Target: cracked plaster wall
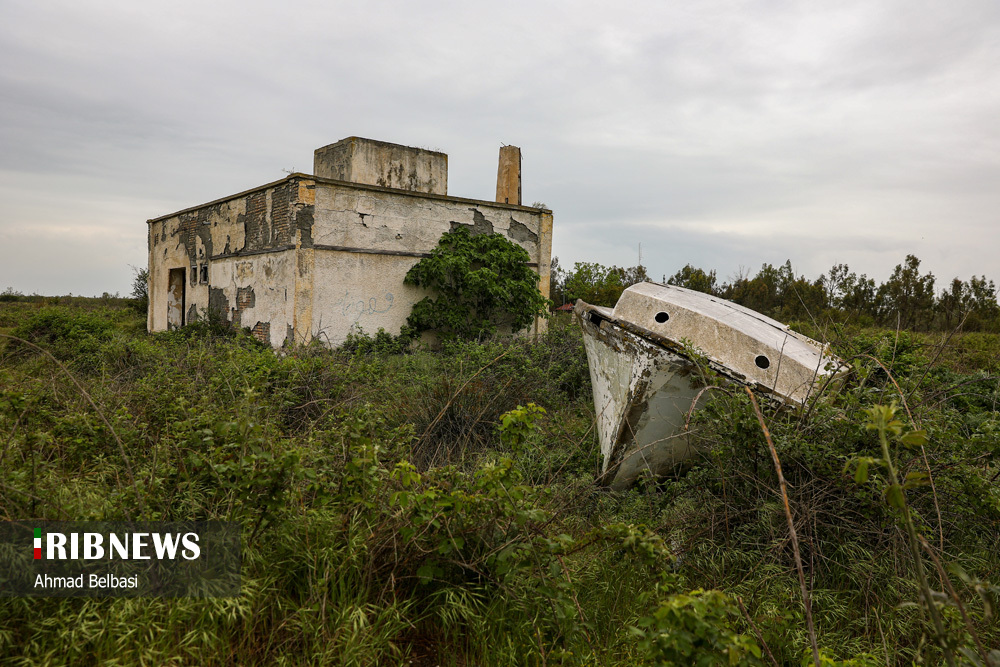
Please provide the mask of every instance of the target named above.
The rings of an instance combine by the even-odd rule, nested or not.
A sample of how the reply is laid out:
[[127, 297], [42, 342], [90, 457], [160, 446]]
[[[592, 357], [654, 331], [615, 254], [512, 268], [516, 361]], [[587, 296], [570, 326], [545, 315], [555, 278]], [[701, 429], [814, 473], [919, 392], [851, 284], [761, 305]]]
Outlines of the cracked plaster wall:
[[420, 197], [380, 190], [364, 190], [344, 185], [318, 182], [316, 192], [313, 243], [318, 248], [376, 249], [388, 254], [372, 254], [330, 249], [316, 252], [314, 270], [313, 333], [333, 345], [341, 344], [349, 333], [361, 330], [372, 335], [380, 328], [397, 335], [414, 305], [427, 292], [403, 284], [404, 275], [421, 258], [415, 255], [432, 251], [442, 234], [462, 225], [467, 225], [472, 233], [501, 233], [525, 249], [533, 263], [546, 272], [540, 286], [547, 293], [551, 242], [551, 215], [481, 202]]
[[[150, 308], [146, 319], [149, 331], [161, 331], [167, 328], [166, 306], [168, 278], [171, 269], [185, 269], [185, 324], [203, 318], [211, 308], [239, 326], [250, 327], [259, 338], [276, 346], [284, 343], [287, 327], [293, 325], [295, 244], [298, 234], [297, 217], [309, 217], [311, 207], [300, 204], [300, 179], [287, 179], [281, 182], [150, 222], [148, 239]], [[244, 299], [237, 298], [243, 288]]]

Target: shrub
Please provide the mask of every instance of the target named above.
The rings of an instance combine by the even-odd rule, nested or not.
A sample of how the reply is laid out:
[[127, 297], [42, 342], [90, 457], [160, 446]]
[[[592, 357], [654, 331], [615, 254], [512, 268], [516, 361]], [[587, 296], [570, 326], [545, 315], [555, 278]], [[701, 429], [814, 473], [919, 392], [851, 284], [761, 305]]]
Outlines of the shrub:
[[[31, 315], [12, 331], [13, 335], [45, 348], [57, 357], [63, 359], [73, 358], [77, 361], [85, 363], [100, 349], [102, 343], [110, 339], [115, 331], [114, 314], [107, 310], [88, 312], [77, 311], [61, 307], [45, 307]], [[15, 340], [10, 347], [20, 354], [32, 355], [36, 353], [28, 346], [18, 344]]]
[[7, 287], [0, 295], [0, 302], [12, 302], [19, 301], [24, 295], [20, 292], [15, 290], [11, 287]]
[[432, 253], [413, 266], [405, 277], [404, 283], [426, 288], [438, 294], [438, 298], [426, 297], [414, 305], [407, 323], [416, 333], [431, 330], [446, 338], [482, 339], [500, 331], [516, 332], [529, 326], [536, 317], [546, 316], [550, 303], [538, 289], [538, 276], [528, 265], [530, 258], [525, 250], [499, 234], [471, 235], [465, 227], [459, 227], [453, 231], [445, 233]]
[[391, 335], [382, 328], [378, 329], [377, 333], [373, 336], [361, 330], [349, 333], [345, 341], [341, 346], [342, 350], [354, 355], [367, 356], [386, 354], [400, 354], [408, 350], [412, 341], [412, 336], [405, 330], [398, 336]]

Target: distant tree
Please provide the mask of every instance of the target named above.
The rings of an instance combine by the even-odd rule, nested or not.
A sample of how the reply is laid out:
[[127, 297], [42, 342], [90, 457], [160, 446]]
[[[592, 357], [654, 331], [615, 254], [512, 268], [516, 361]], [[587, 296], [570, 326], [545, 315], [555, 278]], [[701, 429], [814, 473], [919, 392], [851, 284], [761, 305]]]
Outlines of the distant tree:
[[615, 266], [607, 267], [598, 263], [578, 262], [566, 276], [564, 286], [567, 301], [581, 299], [590, 304], [613, 307], [624, 290], [630, 285], [650, 280], [643, 265], [625, 268]]
[[564, 287], [566, 276], [566, 271], [560, 266], [558, 257], [553, 257], [551, 262], [549, 282], [549, 298], [557, 306], [562, 305], [567, 302]]
[[843, 308], [846, 299], [857, 284], [858, 278], [856, 274], [850, 271], [847, 264], [836, 264], [825, 274], [820, 277], [823, 282], [829, 296], [830, 305], [835, 308]]
[[723, 296], [753, 310], [772, 316], [777, 316], [781, 308], [783, 294], [787, 285], [795, 278], [789, 261], [778, 269], [769, 264], [764, 264], [753, 279], [739, 278], [727, 286], [723, 292]]
[[716, 294], [717, 287], [716, 283], [717, 279], [715, 270], [712, 270], [707, 273], [701, 269], [695, 267], [690, 264], [686, 264], [683, 268], [678, 271], [666, 281], [669, 285], [674, 285], [710, 294]]
[[141, 313], [146, 313], [148, 309], [148, 281], [149, 277], [148, 268], [132, 266], [133, 274], [134, 274], [132, 287], [131, 298], [134, 299], [134, 306], [137, 311]]
[[782, 285], [781, 297], [782, 305], [778, 315], [781, 320], [818, 320], [829, 309], [829, 297], [821, 278], [814, 281], [809, 280], [802, 275]]
[[813, 319], [822, 316], [829, 307], [829, 300], [823, 277], [812, 281], [803, 276], [796, 277], [789, 259], [780, 268], [765, 263], [755, 277], [749, 278], [742, 272], [726, 284], [716, 290], [717, 294], [758, 312], [780, 320]]
[[997, 293], [995, 284], [984, 277], [973, 276], [967, 283], [955, 277], [948, 288], [942, 291], [935, 306], [939, 314], [941, 326], [946, 329], [952, 329], [962, 324], [964, 329], [973, 331], [983, 329], [996, 322], [1000, 313], [996, 298]]
[[471, 235], [466, 227], [459, 227], [453, 231], [443, 234], [431, 255], [420, 260], [405, 276], [403, 283], [426, 288], [436, 293], [437, 297], [427, 296], [413, 306], [407, 324], [416, 333], [430, 329], [445, 337], [479, 339], [505, 330], [515, 332], [525, 328], [537, 317], [546, 315], [550, 303], [538, 289], [538, 276], [528, 265], [530, 258], [526, 251], [500, 234]]
[[905, 329], [917, 329], [926, 328], [933, 322], [935, 301], [934, 284], [934, 277], [932, 273], [921, 275], [919, 269], [920, 261], [915, 255], [907, 255], [904, 264], [897, 265], [889, 280], [880, 286], [876, 295], [876, 300], [882, 323], [888, 326], [899, 326]]
[[649, 282], [650, 278], [647, 273], [646, 268], [640, 264], [635, 266], [623, 269], [618, 267], [613, 267], [613, 271], [620, 271], [622, 276], [622, 280], [626, 287], [642, 282]]
[[831, 268], [827, 275], [821, 275], [820, 279], [823, 283], [828, 295], [828, 303], [830, 308], [838, 310], [843, 314], [853, 319], [864, 317], [871, 318], [872, 323], [877, 314], [876, 299], [877, 287], [874, 280], [869, 278], [864, 273], [860, 276], [850, 270], [847, 264], [837, 264]]
[[951, 283], [948, 289], [942, 291], [936, 305], [938, 311], [941, 316], [941, 322], [945, 329], [952, 329], [962, 322], [967, 312], [968, 295], [965, 282], [956, 277]]
[[566, 277], [565, 284], [566, 297], [570, 301], [581, 299], [593, 305], [614, 306], [624, 287], [621, 280], [621, 275], [598, 263], [577, 262]]
[[877, 287], [874, 279], [868, 278], [866, 274], [861, 274], [850, 292], [845, 297], [842, 308], [850, 317], [869, 318], [871, 323], [874, 323], [878, 315]]
[[970, 311], [972, 316], [967, 323], [971, 329], [984, 329], [988, 323], [994, 327], [1000, 323], [1000, 306], [997, 301], [997, 288], [992, 280], [987, 280], [985, 276], [973, 277], [968, 281], [969, 303]]
[[[719, 283], [715, 270], [707, 272], [688, 263], [669, 278], [664, 274], [664, 282], [725, 298], [784, 322], [830, 319], [871, 326], [876, 324], [907, 329], [953, 328], [963, 321], [965, 330], [1000, 330], [1000, 306], [997, 302], [997, 285], [983, 276], [974, 276], [966, 282], [956, 278], [936, 299], [933, 273], [920, 273], [920, 259], [908, 254], [885, 283], [879, 284], [867, 275], [854, 273], [847, 264], [836, 264], [815, 280], [795, 275], [790, 259], [778, 267], [765, 263], [754, 276], [744, 266], [724, 283]], [[568, 302], [579, 298], [596, 305], [613, 306], [628, 285], [648, 278], [642, 265], [626, 269], [583, 262], [575, 264], [572, 271], [561, 270], [551, 284], [559, 286]]]

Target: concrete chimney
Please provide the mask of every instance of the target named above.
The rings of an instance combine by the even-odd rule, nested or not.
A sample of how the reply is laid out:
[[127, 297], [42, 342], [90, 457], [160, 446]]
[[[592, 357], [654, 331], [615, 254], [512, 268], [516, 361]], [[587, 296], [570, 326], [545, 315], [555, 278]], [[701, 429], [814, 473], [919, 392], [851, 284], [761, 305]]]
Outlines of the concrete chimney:
[[521, 155], [520, 148], [515, 146], [501, 146], [499, 154], [499, 161], [497, 181], [496, 202], [521, 205]]

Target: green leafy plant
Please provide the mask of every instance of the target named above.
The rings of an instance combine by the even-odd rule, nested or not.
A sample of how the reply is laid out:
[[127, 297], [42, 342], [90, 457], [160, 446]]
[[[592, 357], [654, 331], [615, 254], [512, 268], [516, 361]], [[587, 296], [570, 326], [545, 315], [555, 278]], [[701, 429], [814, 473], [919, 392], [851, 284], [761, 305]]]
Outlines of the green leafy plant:
[[360, 329], [350, 332], [340, 349], [357, 356], [367, 356], [391, 354], [402, 354], [408, 350], [412, 341], [412, 336], [405, 326], [403, 331], [397, 336], [387, 333], [384, 328], [379, 328], [376, 334], [372, 335]]
[[406, 284], [422, 287], [436, 293], [437, 297], [426, 297], [414, 305], [407, 322], [414, 332], [433, 331], [446, 338], [481, 339], [504, 330], [515, 332], [528, 327], [536, 317], [545, 316], [550, 302], [538, 289], [538, 276], [528, 265], [530, 258], [527, 251], [498, 234], [471, 235], [465, 227], [459, 227], [453, 231], [445, 233], [429, 257], [424, 258], [410, 269], [404, 280]]
[[530, 402], [525, 406], [519, 405], [514, 409], [502, 415], [499, 429], [502, 443], [509, 447], [515, 454], [519, 453], [528, 439], [538, 428], [537, 422], [546, 414], [545, 409]]
[[656, 665], [761, 665], [762, 650], [753, 639], [736, 631], [732, 620], [738, 616], [738, 611], [730, 598], [719, 591], [706, 591], [699, 589], [685, 594], [674, 594], [666, 596], [651, 614], [640, 618], [632, 631], [639, 641], [639, 648], [646, 661]]
[[[884, 495], [887, 504], [898, 511], [904, 525], [914, 565], [915, 575], [921, 596], [921, 608], [930, 616], [934, 642], [941, 650], [947, 664], [956, 665], [955, 654], [957, 650], [972, 659], [974, 664], [989, 665], [994, 661], [980, 648], [980, 657], [968, 647], [962, 647], [958, 636], [947, 628], [942, 608], [950, 602], [947, 597], [931, 589], [921, 553], [921, 544], [929, 550], [929, 546], [919, 533], [904, 491], [930, 484], [929, 473], [924, 471], [911, 471], [901, 480], [890, 450], [890, 438], [901, 447], [916, 448], [924, 446], [927, 442], [927, 433], [922, 429], [906, 430], [902, 421], [896, 418], [897, 406], [893, 402], [890, 406], [876, 405], [865, 410], [867, 417], [866, 429], [877, 431], [881, 453], [881, 457], [859, 457], [855, 460], [856, 466], [854, 478], [859, 485], [869, 480], [869, 468], [874, 465], [884, 469], [888, 484], [885, 488]], [[991, 612], [988, 588], [980, 586], [987, 613]], [[947, 582], [947, 576], [942, 568], [939, 573], [943, 581]], [[959, 598], [954, 596], [954, 605], [961, 605]], [[970, 629], [978, 644], [978, 639], [970, 624]], [[849, 460], [846, 469], [852, 464]], [[965, 579], [971, 581], [966, 574]], [[961, 613], [965, 616], [964, 608]]]

